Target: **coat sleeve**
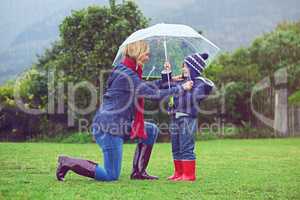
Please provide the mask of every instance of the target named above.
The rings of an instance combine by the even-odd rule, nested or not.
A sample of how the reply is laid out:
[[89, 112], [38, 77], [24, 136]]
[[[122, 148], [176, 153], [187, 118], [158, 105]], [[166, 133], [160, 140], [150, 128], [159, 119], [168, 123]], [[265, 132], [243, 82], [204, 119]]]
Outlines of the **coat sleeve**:
[[[169, 87], [169, 86], [168, 82], [170, 81], [170, 86], [173, 87], [176, 85], [173, 83], [172, 82], [172, 76], [171, 72], [162, 71], [161, 75], [161, 79], [152, 81], [147, 81], [147, 84], [148, 82], [150, 86], [153, 86], [160, 89], [168, 89]], [[168, 80], [168, 76], [169, 76], [169, 80]]]
[[198, 101], [201, 101], [208, 97], [209, 95], [212, 91], [215, 86], [213, 82], [210, 80], [206, 78], [200, 77], [199, 78], [201, 82], [195, 89], [192, 94], [193, 94], [194, 98]]
[[132, 77], [134, 88], [133, 88], [136, 95], [140, 97], [144, 97], [148, 99], [157, 100], [159, 100], [165, 98], [169, 96], [175, 95], [179, 95], [183, 93], [184, 91], [183, 87], [181, 85], [177, 85], [173, 87], [165, 89], [161, 89], [160, 86], [164, 84], [161, 82], [154, 82], [150, 83], [139, 79], [140, 78], [136, 75], [134, 74], [130, 77]]
[[184, 97], [180, 100], [184, 101], [181, 103], [188, 105], [193, 102], [195, 103], [199, 102], [198, 103], [202, 101], [209, 96], [213, 89], [215, 87], [213, 82], [211, 80], [201, 77], [201, 79], [196, 81], [198, 81], [198, 84], [190, 91], [185, 93]]

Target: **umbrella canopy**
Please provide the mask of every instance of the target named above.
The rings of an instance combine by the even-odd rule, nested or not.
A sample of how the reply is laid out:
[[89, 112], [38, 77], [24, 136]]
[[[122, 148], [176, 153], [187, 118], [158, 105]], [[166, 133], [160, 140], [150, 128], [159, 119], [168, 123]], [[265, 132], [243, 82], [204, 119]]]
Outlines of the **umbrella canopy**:
[[156, 78], [160, 76], [165, 61], [169, 61], [172, 66], [173, 75], [177, 75], [181, 73], [181, 68], [184, 58], [189, 55], [196, 53], [206, 53], [210, 56], [207, 60], [203, 60], [206, 64], [207, 67], [211, 61], [215, 58], [219, 50], [217, 46], [190, 27], [185, 25], [175, 24], [158, 24], [153, 26], [143, 29], [137, 31], [132, 34], [124, 41], [120, 47], [116, 57], [114, 61], [113, 65], [116, 65], [120, 63], [123, 57], [123, 51], [126, 45], [137, 41], [144, 40], [149, 44], [150, 48], [150, 61], [144, 65], [143, 72], [143, 76], [148, 78], [152, 77]]

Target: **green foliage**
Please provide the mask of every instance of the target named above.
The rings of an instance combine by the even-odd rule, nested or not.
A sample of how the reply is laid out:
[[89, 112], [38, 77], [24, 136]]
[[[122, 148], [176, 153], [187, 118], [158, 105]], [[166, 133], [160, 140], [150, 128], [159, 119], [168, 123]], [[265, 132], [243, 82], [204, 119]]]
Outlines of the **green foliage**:
[[[110, 7], [102, 6], [91, 6], [85, 9], [73, 11], [71, 15], [65, 18], [60, 25], [60, 39], [53, 45], [52, 49], [47, 50], [44, 56], [40, 56], [37, 66], [38, 69], [47, 71], [53, 73], [55, 80], [54, 91], [58, 84], [65, 86], [71, 83], [75, 84], [84, 81], [86, 81], [99, 89], [100, 82], [106, 83], [107, 72], [100, 81], [101, 74], [101, 70], [112, 69], [112, 63], [120, 45], [131, 33], [148, 25], [148, 19], [144, 17], [142, 13], [134, 2], [126, 1], [121, 4], [116, 4], [115, 1], [110, 1]], [[89, 89], [84, 88], [79, 88], [75, 93], [76, 106], [80, 108], [85, 108], [90, 101], [91, 97]], [[65, 103], [67, 106], [68, 97], [65, 90]], [[92, 116], [84, 116], [89, 118]]]
[[33, 67], [22, 74], [16, 81], [14, 87], [15, 91], [19, 94], [26, 106], [30, 108], [37, 108], [42, 109], [43, 107], [44, 109], [47, 104], [48, 90], [47, 79], [45, 79], [45, 73], [42, 73], [39, 71], [34, 67]]
[[3, 106], [12, 106], [16, 103], [13, 101], [14, 91], [14, 86], [12, 82], [8, 82], [5, 84], [0, 86], [0, 104]]
[[82, 80], [91, 81], [92, 83], [96, 83], [101, 69], [110, 69], [114, 58], [120, 45], [131, 33], [148, 25], [148, 19], [145, 18], [134, 2], [126, 1], [121, 4], [117, 4], [113, 1], [110, 1], [110, 7], [100, 6], [93, 6], [77, 11], [73, 11], [71, 16], [66, 17], [60, 26], [60, 40], [55, 44], [54, 44], [52, 49], [47, 51], [45, 55], [40, 57], [38, 65], [40, 68], [54, 70], [60, 70], [64, 72], [63, 81], [72, 81], [76, 82]]
[[228, 125], [225, 125], [225, 126], [219, 129], [211, 127], [210, 129], [204, 129], [197, 133], [196, 136], [196, 140], [214, 140], [219, 139], [234, 138], [238, 137], [239, 133], [239, 129], [237, 127], [233, 127]]
[[62, 143], [82, 143], [80, 144], [87, 143], [92, 143], [93, 141], [93, 136], [91, 134], [83, 133], [74, 133], [76, 134], [71, 134], [71, 135], [61, 140]]
[[[285, 23], [279, 24], [275, 30], [256, 39], [250, 47], [246, 48], [241, 48], [232, 53], [224, 53], [206, 70], [205, 75], [216, 83], [218, 89], [223, 90], [220, 92], [225, 94], [226, 106], [225, 120], [233, 122], [242, 126], [242, 121], [248, 122], [255, 119], [251, 111], [250, 97], [253, 86], [265, 77], [269, 77], [271, 81], [271, 88], [275, 88], [277, 87], [274, 80], [274, 75], [277, 70], [286, 67], [288, 75], [288, 90], [290, 94], [300, 89], [300, 61], [300, 21], [295, 23]], [[273, 115], [274, 109], [273, 104], [274, 94], [273, 89], [261, 92], [254, 97], [254, 104], [264, 108], [268, 115]], [[271, 98], [271, 102], [267, 100]]]
[[300, 105], [300, 90], [296, 92], [289, 97], [289, 103], [293, 105]]
[[[55, 94], [58, 85], [66, 87], [68, 82], [75, 84], [83, 81], [87, 81], [98, 88], [101, 82], [105, 82], [105, 79], [99, 80], [101, 69], [112, 69], [111, 65], [119, 47], [124, 40], [133, 32], [147, 26], [149, 21], [142, 13], [134, 2], [130, 1], [125, 1], [121, 4], [116, 4], [116, 1], [110, 0], [110, 7], [104, 6], [91, 6], [85, 9], [73, 11], [71, 15], [65, 18], [59, 27], [60, 33], [60, 37], [57, 41], [53, 43], [51, 48], [47, 49], [44, 54], [38, 56], [38, 62], [29, 70], [25, 72], [15, 81], [9, 84], [0, 87], [0, 106], [11, 106], [15, 107], [14, 91], [20, 94], [20, 98], [24, 103], [26, 108], [33, 108], [46, 109], [48, 101], [48, 94]], [[84, 108], [90, 100], [90, 92], [83, 88], [79, 88], [75, 93], [76, 107]], [[33, 124], [36, 127], [40, 127], [42, 133], [49, 135], [53, 134], [57, 134], [50, 121], [51, 116], [47, 115], [42, 117], [41, 122]], [[0, 120], [4, 114], [6, 119], [16, 118], [15, 113], [18, 113], [18, 107], [14, 110], [1, 113]], [[8, 128], [4, 133], [9, 135], [9, 131], [15, 129], [16, 124], [6, 125], [10, 120], [6, 120], [4, 124], [0, 121], [1, 132], [4, 126]], [[67, 89], [65, 92], [63, 99], [66, 106], [68, 100]], [[49, 77], [53, 72], [54, 80], [54, 85], [47, 85], [52, 83]], [[54, 95], [55, 102], [58, 102], [58, 95]], [[21, 130], [23, 134], [30, 134]], [[84, 116], [89, 119], [92, 116]], [[24, 116], [31, 119], [31, 116]]]
[[59, 134], [54, 136], [55, 137], [51, 137], [44, 135], [42, 135], [41, 138], [34, 138], [30, 141], [33, 142], [44, 142], [51, 143], [49, 142], [61, 143], [76, 143], [80, 144], [91, 143], [93, 142], [93, 136], [90, 134], [89, 133], [75, 132], [75, 133], [68, 134], [70, 133], [63, 134]]
[[45, 77], [46, 76], [35, 69], [34, 67], [22, 73], [16, 80], [9, 81], [5, 84], [0, 87], [0, 103], [1, 103], [7, 106], [16, 106], [15, 97], [19, 97], [23, 101], [25, 106], [29, 108], [39, 108], [43, 107], [47, 102], [47, 83]]
[[252, 45], [249, 49], [252, 62], [257, 64], [262, 77], [270, 76], [272, 83], [271, 81], [273, 87], [275, 83], [273, 79], [274, 72], [283, 67], [287, 67], [290, 75], [288, 80], [290, 86], [299, 85], [296, 87], [300, 87], [299, 81], [295, 79], [299, 74], [300, 66], [299, 56], [300, 58], [300, 21], [295, 23], [285, 23], [279, 24], [277, 28], [273, 31], [255, 40]]

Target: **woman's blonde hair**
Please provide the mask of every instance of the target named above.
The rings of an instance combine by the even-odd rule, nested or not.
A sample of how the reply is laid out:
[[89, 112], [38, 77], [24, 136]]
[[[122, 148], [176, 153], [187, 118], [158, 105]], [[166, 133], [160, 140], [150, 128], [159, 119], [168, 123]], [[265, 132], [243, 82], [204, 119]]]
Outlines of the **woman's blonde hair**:
[[140, 40], [129, 44], [125, 46], [124, 50], [123, 51], [123, 55], [135, 59], [139, 64], [139, 60], [140, 56], [148, 52], [149, 52], [150, 49], [148, 43], [147, 44], [144, 40]]

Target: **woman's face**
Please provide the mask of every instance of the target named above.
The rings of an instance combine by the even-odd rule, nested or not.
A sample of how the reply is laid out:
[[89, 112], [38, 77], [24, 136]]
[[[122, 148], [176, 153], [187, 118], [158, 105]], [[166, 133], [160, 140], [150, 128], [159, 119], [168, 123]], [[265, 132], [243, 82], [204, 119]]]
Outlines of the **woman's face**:
[[143, 65], [149, 61], [150, 59], [150, 52], [148, 51], [146, 52], [139, 57], [139, 63]]
[[182, 65], [182, 73], [184, 76], [185, 77], [189, 77], [190, 73], [189, 69], [184, 62]]

